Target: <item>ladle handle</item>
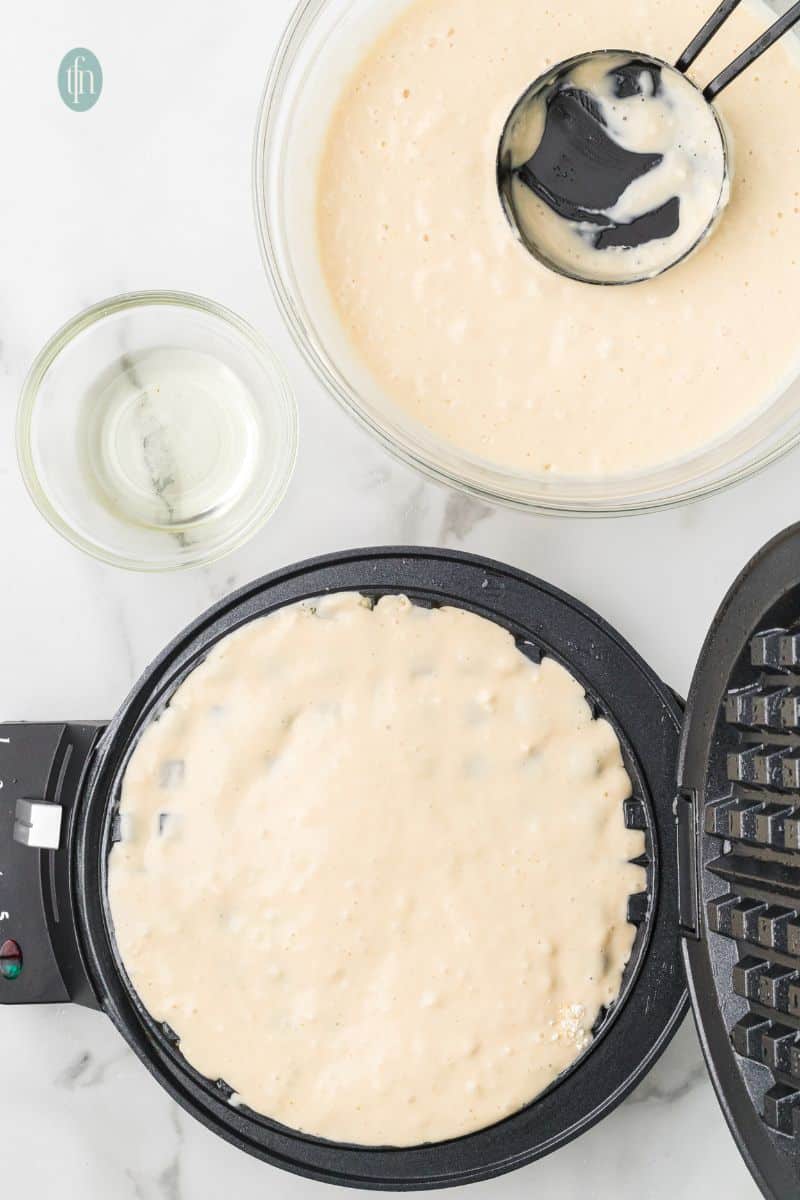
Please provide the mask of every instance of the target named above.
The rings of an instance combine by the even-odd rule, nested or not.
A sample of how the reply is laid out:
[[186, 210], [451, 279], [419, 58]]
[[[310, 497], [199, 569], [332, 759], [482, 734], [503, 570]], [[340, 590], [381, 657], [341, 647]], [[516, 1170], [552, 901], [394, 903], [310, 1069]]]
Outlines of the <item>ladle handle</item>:
[[[717, 74], [703, 90], [704, 97], [710, 102], [796, 24], [800, 19], [800, 0], [796, 0], [794, 4], [730, 63]], [[718, 6], [675, 63], [678, 71], [685, 72], [708, 44], [739, 4], [741, 0], [723, 0]]]
[[683, 73], [689, 68], [738, 6], [741, 0], [723, 0], [695, 36], [675, 63], [676, 69]]

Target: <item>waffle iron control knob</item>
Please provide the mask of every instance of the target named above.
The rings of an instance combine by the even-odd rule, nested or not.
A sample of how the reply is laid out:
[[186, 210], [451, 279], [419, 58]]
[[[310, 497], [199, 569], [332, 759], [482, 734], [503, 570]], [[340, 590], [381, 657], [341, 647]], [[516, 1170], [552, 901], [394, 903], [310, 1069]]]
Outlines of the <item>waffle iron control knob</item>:
[[59, 848], [62, 816], [62, 807], [55, 803], [24, 798], [19, 798], [16, 803], [15, 818], [13, 833], [14, 840], [23, 845], [33, 848], [55, 850]]

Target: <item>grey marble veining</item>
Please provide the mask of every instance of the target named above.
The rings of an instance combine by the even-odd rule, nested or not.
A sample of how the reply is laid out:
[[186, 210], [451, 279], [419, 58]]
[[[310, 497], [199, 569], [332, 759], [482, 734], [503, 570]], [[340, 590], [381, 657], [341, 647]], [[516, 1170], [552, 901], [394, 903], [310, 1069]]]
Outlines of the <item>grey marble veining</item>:
[[[691, 508], [623, 521], [550, 520], [497, 509], [443, 490], [387, 456], [324, 395], [300, 360], [279, 320], [258, 257], [250, 200], [250, 144], [266, 67], [292, 0], [207, 2], [143, 0], [121, 20], [118, 7], [93, 0], [75, 6], [45, 0], [41, 5], [8, 5], [4, 13], [6, 97], [15, 98], [3, 126], [3, 282], [0, 288], [0, 503], [3, 555], [0, 610], [0, 719], [109, 718], [145, 665], [182, 626], [232, 589], [288, 562], [341, 548], [391, 543], [442, 544], [496, 557], [531, 571], [584, 600], [618, 627], [670, 685], [685, 693], [709, 622], [736, 572], [767, 538], [798, 516], [796, 453], [744, 486]], [[248, 546], [211, 568], [160, 578], [121, 573], [81, 556], [53, 533], [28, 502], [14, 461], [13, 424], [16, 401], [26, 370], [45, 339], [78, 309], [117, 292], [154, 286], [198, 291], [231, 306], [261, 329], [287, 364], [301, 410], [301, 448], [296, 474], [280, 511]], [[27, 1200], [187, 1200], [323, 1197], [323, 1187], [272, 1170], [232, 1149], [175, 1107], [100, 1014], [60, 1007], [0, 1009], [5, 1071], [0, 1107], [4, 1146], [3, 1189]], [[688, 1022], [637, 1092], [607, 1120], [568, 1148], [513, 1175], [469, 1189], [474, 1197], [558, 1196], [560, 1200], [663, 1200], [716, 1193], [730, 1200], [753, 1200], [758, 1195], [725, 1127]], [[54, 73], [64, 52], [85, 44], [101, 56], [105, 93], [90, 114], [69, 114], [58, 97]]]

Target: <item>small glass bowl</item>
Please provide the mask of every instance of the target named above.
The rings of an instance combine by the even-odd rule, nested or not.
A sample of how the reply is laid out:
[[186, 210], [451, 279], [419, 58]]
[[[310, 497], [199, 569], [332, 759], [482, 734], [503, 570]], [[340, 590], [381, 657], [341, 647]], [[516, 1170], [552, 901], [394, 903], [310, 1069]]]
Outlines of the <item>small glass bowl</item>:
[[[320, 150], [329, 119], [346, 80], [362, 56], [410, 0], [300, 0], [280, 42], [267, 77], [253, 144], [253, 200], [263, 263], [286, 324], [307, 363], [332, 396], [392, 453], [437, 480], [487, 501], [549, 515], [598, 517], [636, 514], [681, 504], [720, 491], [749, 477], [800, 443], [800, 379], [792, 375], [748, 420], [692, 455], [645, 470], [598, 476], [540, 474], [507, 468], [458, 448], [430, 432], [383, 392], [347, 340], [328, 293], [316, 251], [315, 186]], [[777, 11], [777, 0], [768, 0], [769, 6]]]
[[268, 519], [283, 498], [294, 467], [298, 438], [296, 405], [282, 367], [256, 331], [234, 313], [205, 299], [182, 293], [146, 292], [122, 295], [93, 306], [62, 327], [41, 350], [25, 380], [17, 416], [17, 452], [23, 478], [33, 500], [50, 525], [75, 546], [108, 564], [140, 571], [173, 570], [207, 564], [244, 544]]

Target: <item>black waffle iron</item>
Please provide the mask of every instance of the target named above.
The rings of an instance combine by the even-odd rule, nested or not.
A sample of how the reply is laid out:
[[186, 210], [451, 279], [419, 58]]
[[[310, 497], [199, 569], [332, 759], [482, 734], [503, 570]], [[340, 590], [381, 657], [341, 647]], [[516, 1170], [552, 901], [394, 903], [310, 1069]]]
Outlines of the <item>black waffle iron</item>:
[[[0, 1002], [74, 1002], [105, 1011], [137, 1054], [178, 1103], [236, 1146], [285, 1169], [331, 1183], [386, 1189], [434, 1188], [484, 1179], [523, 1165], [573, 1139], [614, 1108], [645, 1075], [676, 1030], [691, 998], [711, 1075], [734, 1136], [765, 1196], [786, 1200], [800, 1195], [800, 529], [797, 525], [766, 547], [744, 571], [721, 608], [702, 652], [685, 714], [679, 701], [613, 629], [573, 598], [508, 566], [451, 551], [391, 548], [342, 553], [291, 567], [250, 585], [217, 605], [187, 629], [156, 659], [109, 724], [0, 724]], [[491, 1128], [445, 1142], [413, 1148], [366, 1148], [307, 1137], [232, 1103], [229, 1082], [203, 1078], [183, 1059], [175, 1032], [151, 1019], [138, 1000], [117, 954], [106, 901], [106, 858], [119, 830], [116, 816], [121, 778], [139, 735], [214, 643], [237, 627], [286, 604], [338, 590], [357, 590], [372, 596], [403, 592], [422, 605], [456, 604], [505, 626], [528, 657], [553, 656], [580, 680], [595, 711], [613, 722], [634, 788], [625, 808], [625, 822], [645, 835], [647, 890], [628, 902], [637, 935], [619, 999], [597, 1022], [593, 1043], [577, 1063], [527, 1108]]]

